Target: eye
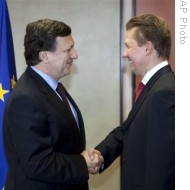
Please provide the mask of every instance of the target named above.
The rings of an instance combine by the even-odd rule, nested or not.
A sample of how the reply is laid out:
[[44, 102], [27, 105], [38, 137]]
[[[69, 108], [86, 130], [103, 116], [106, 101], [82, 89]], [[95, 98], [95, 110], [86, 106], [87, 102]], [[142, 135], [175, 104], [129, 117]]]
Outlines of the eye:
[[68, 54], [71, 50], [71, 48], [64, 50], [64, 52], [68, 52]]
[[129, 45], [125, 43], [126, 50], [127, 49], [129, 48]]
[[73, 48], [73, 46], [65, 50], [64, 51], [64, 52], [68, 52], [69, 53]]

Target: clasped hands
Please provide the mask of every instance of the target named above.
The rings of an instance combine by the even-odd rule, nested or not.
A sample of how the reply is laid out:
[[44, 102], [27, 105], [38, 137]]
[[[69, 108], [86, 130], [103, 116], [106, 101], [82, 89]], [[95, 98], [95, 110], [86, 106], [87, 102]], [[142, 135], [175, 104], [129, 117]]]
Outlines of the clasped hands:
[[87, 150], [86, 150], [81, 153], [81, 155], [85, 158], [87, 166], [88, 166], [88, 170], [90, 174], [95, 174], [99, 173], [99, 169], [103, 166], [104, 160], [104, 159], [100, 152], [99, 151], [92, 148]]

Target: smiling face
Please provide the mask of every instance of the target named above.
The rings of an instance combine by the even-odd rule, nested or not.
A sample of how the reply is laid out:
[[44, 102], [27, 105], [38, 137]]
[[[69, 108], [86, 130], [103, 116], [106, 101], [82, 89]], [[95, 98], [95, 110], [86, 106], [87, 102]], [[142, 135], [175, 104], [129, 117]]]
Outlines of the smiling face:
[[134, 37], [135, 32], [136, 28], [131, 28], [133, 29], [127, 30], [125, 38], [125, 46], [126, 46], [124, 51], [123, 52], [123, 57], [128, 59], [128, 60], [130, 64], [130, 68], [132, 72], [136, 75], [140, 75], [143, 76], [146, 70], [146, 45], [139, 46], [137, 42]]
[[70, 74], [70, 72], [73, 60], [78, 58], [78, 55], [74, 47], [74, 42], [72, 36], [67, 36], [65, 37], [57, 37], [56, 40], [56, 50], [52, 52], [50, 51], [45, 51], [46, 59], [45, 58], [46, 69], [46, 73], [58, 80], [63, 77]]

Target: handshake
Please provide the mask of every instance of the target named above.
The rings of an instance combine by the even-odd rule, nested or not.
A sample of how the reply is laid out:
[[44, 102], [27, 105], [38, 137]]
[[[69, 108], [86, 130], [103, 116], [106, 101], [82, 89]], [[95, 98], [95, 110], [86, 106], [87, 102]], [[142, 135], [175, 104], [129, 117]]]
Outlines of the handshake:
[[88, 170], [90, 174], [95, 174], [99, 173], [99, 169], [102, 167], [103, 167], [104, 162], [104, 158], [103, 157], [99, 151], [92, 148], [87, 150], [86, 150], [81, 153], [81, 155], [85, 158], [87, 166], [88, 166]]

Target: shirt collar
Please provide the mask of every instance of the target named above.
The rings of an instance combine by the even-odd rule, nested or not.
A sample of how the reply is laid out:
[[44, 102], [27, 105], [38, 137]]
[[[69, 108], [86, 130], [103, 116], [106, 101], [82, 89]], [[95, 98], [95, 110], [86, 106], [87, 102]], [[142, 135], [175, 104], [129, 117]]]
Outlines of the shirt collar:
[[164, 61], [154, 67], [148, 72], [146, 73], [142, 80], [142, 82], [145, 86], [147, 83], [154, 74], [163, 67], [167, 65], [168, 65], [168, 61]]
[[58, 81], [54, 79], [54, 78], [49, 75], [48, 75], [41, 71], [36, 68], [37, 67], [31, 66], [31, 68], [43, 78], [49, 85], [54, 91], [56, 90]]

